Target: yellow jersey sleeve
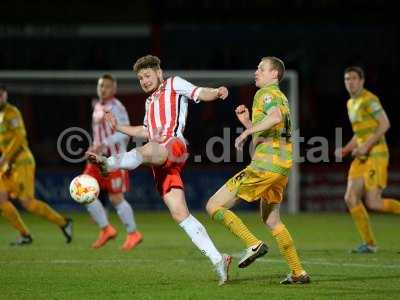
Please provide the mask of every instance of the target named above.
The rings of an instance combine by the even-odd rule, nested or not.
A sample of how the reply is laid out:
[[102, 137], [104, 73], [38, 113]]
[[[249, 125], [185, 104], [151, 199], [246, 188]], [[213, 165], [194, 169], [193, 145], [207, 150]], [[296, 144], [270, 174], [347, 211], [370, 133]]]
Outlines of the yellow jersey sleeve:
[[8, 162], [11, 160], [24, 144], [26, 140], [26, 133], [24, 125], [21, 114], [17, 108], [13, 107], [7, 110], [5, 114], [2, 127], [3, 127], [3, 131], [1, 134], [2, 145], [1, 149], [3, 161], [4, 160]]
[[370, 98], [372, 99], [368, 99], [365, 104], [365, 109], [368, 114], [375, 118], [383, 109], [379, 99], [375, 98]]

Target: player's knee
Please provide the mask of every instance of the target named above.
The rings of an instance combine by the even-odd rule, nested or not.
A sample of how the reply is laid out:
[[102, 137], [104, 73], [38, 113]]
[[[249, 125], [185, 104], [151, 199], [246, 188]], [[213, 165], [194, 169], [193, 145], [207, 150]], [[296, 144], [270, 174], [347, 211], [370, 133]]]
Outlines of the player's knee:
[[213, 203], [212, 198], [210, 198], [207, 203], [205, 209], [206, 207], [206, 210], [210, 217], [212, 217], [216, 210], [216, 208], [214, 202]]
[[272, 230], [273, 229], [279, 224], [281, 223], [280, 217], [276, 215], [272, 214], [271, 214], [267, 217], [266, 217], [264, 222], [267, 226], [268, 228]]
[[206, 205], [206, 210], [210, 217], [213, 218], [216, 213], [221, 209], [225, 209], [224, 208], [220, 203], [218, 203], [215, 196], [212, 196], [208, 201]]
[[26, 198], [28, 199], [20, 199], [20, 202], [23, 208], [28, 211], [30, 212], [34, 209], [35, 203], [36, 200], [31, 198]]
[[116, 194], [109, 194], [109, 199], [113, 206], [116, 206], [120, 204], [124, 199], [122, 194], [118, 193]]
[[151, 163], [159, 165], [160, 164], [164, 163], [168, 156], [168, 154], [167, 150], [163, 147], [159, 145], [155, 145], [151, 143], [149, 143], [143, 146], [144, 147], [137, 148], [137, 151], [142, 155], [144, 163]]
[[368, 209], [374, 211], [380, 211], [382, 208], [382, 204], [379, 198], [375, 197], [369, 197], [367, 196], [365, 200], [365, 204], [367, 208]]
[[137, 147], [137, 151], [142, 155], [144, 161], [148, 161], [150, 156], [151, 156], [151, 152], [150, 148], [145, 146], [138, 148]]
[[355, 206], [357, 204], [358, 200], [356, 194], [353, 192], [346, 192], [344, 199], [345, 199], [346, 204], [350, 207]]
[[171, 215], [175, 222], [180, 223], [186, 219], [189, 215], [187, 212], [181, 211], [178, 210], [178, 211], [171, 212]]
[[0, 192], [0, 203], [8, 201], [8, 193], [4, 192]]

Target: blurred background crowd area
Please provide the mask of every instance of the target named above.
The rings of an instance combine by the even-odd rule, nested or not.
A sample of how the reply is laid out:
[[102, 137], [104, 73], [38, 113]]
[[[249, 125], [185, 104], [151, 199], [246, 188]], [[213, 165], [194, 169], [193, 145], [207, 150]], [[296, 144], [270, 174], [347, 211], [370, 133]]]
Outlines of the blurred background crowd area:
[[[164, 70], [254, 70], [262, 56], [274, 55], [283, 59], [287, 69], [295, 70], [299, 77], [299, 120], [300, 134], [307, 140], [314, 136], [325, 136], [329, 142], [329, 155], [332, 160], [335, 143], [335, 127], [343, 127], [343, 142], [352, 136], [346, 109], [347, 94], [343, 82], [343, 70], [351, 64], [363, 67], [366, 73], [366, 87], [379, 96], [393, 126], [387, 135], [392, 161], [390, 168], [396, 182], [400, 181], [397, 167], [399, 160], [400, 146], [397, 80], [399, 73], [399, 31], [395, 13], [389, 1], [334, 0], [258, 1], [199, 0], [195, 1], [72, 1], [66, 2], [13, 0], [0, 2], [0, 70], [99, 70], [103, 71], [118, 70], [129, 71], [137, 58], [149, 53], [160, 56]], [[70, 167], [56, 152], [56, 139], [65, 128], [76, 126], [90, 130], [92, 100], [96, 97], [96, 80], [93, 79], [93, 95], [32, 95], [14, 90], [9, 90], [9, 101], [19, 106], [24, 116], [30, 142], [40, 168]], [[234, 128], [239, 126], [233, 111], [235, 106], [242, 103], [249, 104], [256, 88], [249, 86], [244, 89], [233, 90], [229, 101], [223, 103], [191, 105], [186, 133], [193, 154], [204, 153], [204, 143], [211, 137], [222, 136], [222, 127]], [[136, 92], [125, 91], [117, 95], [126, 106], [133, 124], [142, 123], [145, 95], [137, 92], [138, 84], [133, 76], [132, 87]], [[312, 182], [313, 174], [322, 170], [334, 170], [324, 164], [315, 165], [307, 161], [301, 165], [303, 185]], [[345, 181], [346, 164], [333, 164], [339, 182]], [[215, 164], [204, 159], [200, 168], [214, 168]], [[308, 149], [304, 142], [301, 146], [302, 154]], [[196, 166], [192, 158], [189, 165]], [[325, 177], [323, 171], [317, 179]], [[234, 129], [231, 140], [236, 137]]]

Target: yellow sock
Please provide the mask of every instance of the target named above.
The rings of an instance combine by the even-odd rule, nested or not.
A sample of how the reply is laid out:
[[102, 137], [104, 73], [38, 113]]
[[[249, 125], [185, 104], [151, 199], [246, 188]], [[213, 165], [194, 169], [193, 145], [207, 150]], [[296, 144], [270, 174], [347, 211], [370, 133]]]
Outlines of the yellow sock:
[[19, 212], [18, 211], [13, 204], [9, 201], [5, 201], [5, 202], [0, 203], [0, 209], [2, 213], [2, 214], [9, 223], [20, 232], [21, 235], [29, 235], [29, 231], [27, 227], [20, 216]]
[[55, 211], [48, 205], [44, 202], [36, 199], [32, 199], [34, 200], [31, 200], [26, 208], [28, 211], [42, 217], [55, 224], [59, 226], [63, 226], [67, 223], [66, 222], [65, 218]]
[[272, 234], [275, 238], [278, 244], [281, 253], [285, 258], [294, 276], [300, 276], [304, 271], [301, 265], [294, 243], [290, 234], [284, 224], [281, 223], [272, 230]]
[[217, 221], [221, 223], [226, 227], [234, 234], [238, 237], [245, 243], [247, 247], [257, 244], [259, 241], [249, 230], [244, 224], [239, 217], [235, 215], [232, 211], [220, 208], [213, 214], [212, 218]]
[[382, 211], [387, 213], [400, 214], [400, 201], [398, 201], [395, 199], [384, 198], [383, 201], [383, 206]]
[[369, 245], [376, 245], [376, 241], [371, 227], [369, 217], [367, 212], [363, 204], [361, 203], [350, 209], [349, 210], [358, 230], [362, 238], [363, 242], [364, 242]]

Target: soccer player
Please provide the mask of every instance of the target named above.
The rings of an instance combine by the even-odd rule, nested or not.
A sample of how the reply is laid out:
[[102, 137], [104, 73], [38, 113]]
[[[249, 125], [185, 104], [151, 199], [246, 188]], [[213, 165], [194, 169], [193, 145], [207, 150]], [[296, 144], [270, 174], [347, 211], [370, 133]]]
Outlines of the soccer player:
[[205, 228], [194, 216], [189, 213], [184, 194], [184, 185], [181, 177], [181, 173], [188, 155], [183, 133], [185, 126], [188, 107], [188, 100], [191, 99], [196, 102], [216, 100], [220, 98], [225, 99], [228, 95], [228, 90], [224, 87], [215, 88], [197, 87], [185, 80], [176, 76], [164, 80], [159, 58], [151, 55], [147, 55], [138, 59], [134, 65], [134, 70], [138, 77], [141, 87], [145, 93], [149, 94], [145, 106], [145, 115], [143, 125], [137, 126], [129, 126], [118, 123], [111, 113], [107, 114], [109, 121], [116, 130], [132, 136], [148, 139], [148, 143], [141, 147], [136, 148], [128, 152], [106, 158], [93, 153], [88, 153], [88, 157], [100, 165], [106, 171], [111, 171], [120, 168], [130, 170], [137, 168], [140, 164], [146, 164], [152, 167], [156, 186], [170, 212], [172, 217], [186, 233], [192, 241], [211, 261], [214, 266], [219, 277], [219, 285], [223, 285], [228, 280], [228, 269], [231, 261], [231, 257], [218, 251], [211, 240]]
[[[117, 90], [117, 80], [110, 74], [105, 74], [98, 79], [97, 92], [99, 99], [94, 105], [92, 120], [93, 144], [89, 150], [95, 153], [108, 156], [113, 155], [117, 155], [126, 152], [129, 139], [128, 135], [118, 132], [111, 128], [105, 118], [105, 110], [112, 112], [120, 124], [129, 125], [129, 118], [126, 110], [122, 103], [115, 97]], [[109, 199], [116, 210], [119, 217], [126, 228], [127, 234], [125, 241], [121, 249], [127, 251], [132, 249], [142, 241], [142, 235], [137, 229], [132, 208], [130, 204], [126, 201], [123, 193], [129, 188], [129, 178], [128, 171], [119, 169], [114, 170], [104, 177], [96, 164], [87, 163], [84, 173], [92, 176], [97, 179], [101, 188], [108, 192]], [[100, 228], [100, 232], [97, 240], [93, 243], [92, 248], [97, 249], [105, 245], [111, 239], [115, 238], [117, 234], [116, 230], [109, 222], [102, 203], [98, 199], [85, 206], [89, 213]]]
[[349, 171], [345, 201], [352, 217], [361, 236], [363, 243], [357, 248], [351, 251], [354, 253], [372, 253], [377, 251], [376, 240], [372, 231], [368, 214], [361, 199], [364, 198], [366, 206], [371, 210], [387, 213], [400, 214], [400, 202], [394, 199], [382, 198], [382, 192], [387, 184], [387, 172], [389, 157], [389, 153], [385, 138], [385, 133], [389, 129], [390, 125], [388, 118], [382, 106], [378, 97], [366, 89], [364, 87], [365, 78], [363, 69], [356, 66], [345, 68], [344, 75], [344, 83], [350, 97], [347, 103], [347, 108], [354, 135], [344, 148], [340, 148], [336, 149], [335, 153], [337, 157], [344, 157], [351, 154], [354, 158]]
[[0, 85], [0, 211], [5, 218], [13, 227], [19, 231], [20, 236], [16, 241], [11, 243], [11, 245], [19, 246], [32, 244], [33, 240], [29, 230], [25, 224], [10, 198], [18, 199], [22, 206], [28, 211], [46, 219], [59, 227], [64, 235], [68, 244], [72, 239], [72, 219], [65, 218], [55, 211], [48, 204], [34, 197], [35, 165], [35, 160], [29, 148], [24, 123], [20, 111], [14, 106], [7, 102], [8, 95], [6, 87]]
[[249, 111], [244, 105], [238, 106], [235, 111], [238, 118], [246, 129], [235, 141], [235, 147], [241, 150], [246, 139], [252, 134], [255, 150], [250, 165], [235, 175], [210, 198], [206, 206], [208, 212], [212, 219], [221, 223], [226, 227], [246, 245], [247, 249], [238, 264], [239, 268], [244, 268], [269, 251], [267, 245], [253, 234], [235, 213], [230, 210], [240, 198], [250, 203], [260, 199], [260, 208], [262, 220], [271, 231], [277, 242], [281, 252], [288, 262], [291, 272], [281, 283], [285, 284], [298, 283], [310, 283], [310, 277], [302, 267], [293, 241], [289, 232], [281, 220], [279, 211], [284, 191], [288, 181], [288, 177], [292, 164], [292, 148], [290, 115], [287, 98], [282, 92], [278, 85], [284, 74], [284, 63], [276, 57], [263, 57], [255, 73], [255, 84], [259, 89], [254, 97], [252, 111], [252, 120], [250, 120]]

